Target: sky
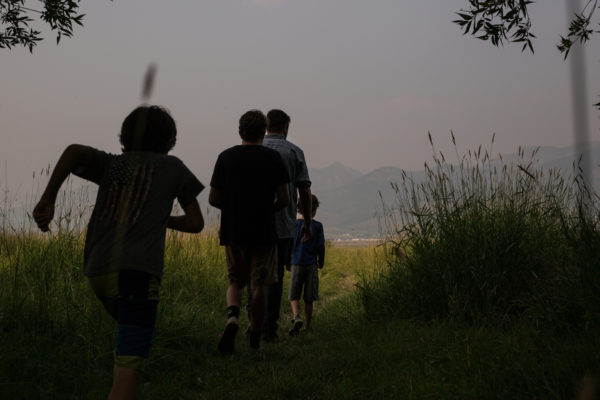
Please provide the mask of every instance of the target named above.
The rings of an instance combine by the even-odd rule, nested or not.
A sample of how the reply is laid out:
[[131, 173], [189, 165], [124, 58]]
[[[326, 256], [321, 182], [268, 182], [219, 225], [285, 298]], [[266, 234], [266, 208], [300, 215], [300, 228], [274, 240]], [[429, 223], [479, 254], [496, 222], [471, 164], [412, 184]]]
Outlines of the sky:
[[[117, 136], [124, 117], [140, 103], [142, 80], [148, 63], [156, 63], [158, 69], [151, 103], [167, 106], [177, 123], [178, 139], [173, 154], [181, 158], [205, 184], [209, 182], [218, 153], [241, 142], [237, 133], [238, 118], [247, 110], [281, 108], [292, 117], [289, 139], [302, 148], [311, 169], [339, 162], [365, 173], [384, 165], [418, 170], [432, 157], [427, 135], [430, 131], [439, 150], [451, 151], [450, 130], [455, 133], [460, 150], [488, 145], [495, 132], [494, 152], [513, 153], [519, 145], [567, 146], [573, 142], [569, 66], [555, 47], [568, 25], [564, 0], [544, 0], [532, 5], [535, 54], [522, 53], [519, 46], [496, 47], [463, 34], [452, 21], [468, 0], [192, 0], [182, 1], [128, 0], [81, 1], [81, 10], [86, 14], [83, 27], [76, 27], [73, 39], [63, 38], [58, 47], [50, 35], [30, 54], [27, 49], [0, 50], [0, 185], [17, 191], [29, 188], [33, 172], [55, 163], [62, 150], [71, 143], [87, 144], [114, 153], [121, 152]], [[591, 107], [600, 94], [600, 38], [586, 45], [591, 140], [600, 140], [600, 112]]]

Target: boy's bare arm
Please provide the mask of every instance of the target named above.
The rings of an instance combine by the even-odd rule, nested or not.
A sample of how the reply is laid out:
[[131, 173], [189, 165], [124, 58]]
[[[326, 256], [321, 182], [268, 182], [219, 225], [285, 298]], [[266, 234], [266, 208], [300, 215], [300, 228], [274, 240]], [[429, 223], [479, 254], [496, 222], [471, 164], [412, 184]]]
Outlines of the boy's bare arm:
[[303, 225], [301, 229], [302, 237], [302, 242], [307, 242], [312, 236], [311, 224], [312, 220], [312, 195], [311, 190], [309, 185], [303, 185], [298, 187], [299, 198], [300, 202], [301, 209], [304, 220]]
[[54, 215], [54, 205], [59, 190], [62, 185], [71, 172], [73, 172], [77, 167], [86, 166], [93, 158], [93, 150], [87, 146], [72, 144], [67, 147], [59, 159], [52, 173], [48, 183], [39, 201], [33, 211], [33, 218], [40, 229], [44, 232], [50, 231], [48, 227]]
[[274, 207], [276, 211], [278, 211], [287, 207], [290, 203], [289, 189], [288, 184], [284, 184], [277, 187], [277, 191], [276, 192], [277, 198], [274, 204]]
[[214, 207], [220, 209], [222, 209], [223, 206], [222, 201], [222, 194], [220, 189], [211, 186], [210, 192], [209, 195], [209, 204]]
[[170, 216], [167, 223], [167, 228], [189, 233], [198, 233], [204, 228], [204, 219], [197, 200], [194, 200], [184, 208], [185, 215], [181, 216]]
[[318, 247], [317, 253], [318, 259], [318, 266], [321, 270], [323, 268], [325, 260], [325, 242], [324, 233], [322, 225], [318, 224], [317, 225], [317, 233], [316, 231]]

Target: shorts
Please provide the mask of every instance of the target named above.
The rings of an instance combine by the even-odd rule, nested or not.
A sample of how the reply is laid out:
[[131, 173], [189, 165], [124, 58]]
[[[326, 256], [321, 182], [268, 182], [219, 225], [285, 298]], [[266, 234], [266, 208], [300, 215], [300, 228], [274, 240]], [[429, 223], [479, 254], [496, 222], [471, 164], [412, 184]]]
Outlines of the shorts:
[[317, 265], [291, 265], [291, 275], [288, 300], [300, 300], [303, 287], [304, 289], [304, 296], [303, 298], [305, 302], [318, 301], [318, 286], [319, 282], [318, 277], [318, 269]]
[[90, 284], [96, 295], [110, 315], [118, 322], [118, 329], [115, 350], [115, 365], [120, 367], [140, 370], [144, 362], [149, 356], [150, 349], [153, 342], [159, 296], [160, 279], [155, 276], [144, 272], [132, 270], [124, 270], [104, 275], [89, 277]]
[[226, 255], [229, 283], [244, 287], [249, 281], [252, 286], [265, 286], [278, 281], [277, 272], [277, 244], [266, 246], [226, 246]]

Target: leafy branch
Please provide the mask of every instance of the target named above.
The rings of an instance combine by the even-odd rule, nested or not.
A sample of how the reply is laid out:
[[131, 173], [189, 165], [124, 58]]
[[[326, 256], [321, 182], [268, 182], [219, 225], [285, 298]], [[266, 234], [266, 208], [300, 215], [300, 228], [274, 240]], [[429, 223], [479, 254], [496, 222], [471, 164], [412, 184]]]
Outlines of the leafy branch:
[[566, 36], [561, 36], [560, 43], [556, 46], [560, 52], [564, 54], [564, 58], [566, 59], [573, 44], [578, 40], [583, 44], [589, 40], [592, 34], [600, 32], [600, 31], [594, 30], [590, 27], [594, 13], [598, 8], [598, 0], [588, 0], [588, 2], [580, 14], [575, 14], [569, 25], [569, 32]]
[[10, 49], [17, 46], [27, 47], [31, 53], [37, 43], [42, 40], [41, 31], [29, 27], [34, 20], [33, 15], [35, 15], [49, 26], [51, 30], [56, 32], [56, 42], [59, 43], [62, 37], [72, 37], [74, 25], [83, 26], [83, 22], [84, 14], [79, 13], [79, 0], [39, 0], [42, 9], [35, 9], [25, 6], [25, 0], [0, 0], [0, 29], [4, 27], [4, 31], [0, 30], [0, 48], [5, 48]]
[[[529, 7], [534, 4], [534, 0], [468, 0], [468, 7], [457, 12], [459, 19], [452, 21], [459, 25], [464, 35], [469, 34], [481, 40], [489, 41], [495, 46], [500, 46], [505, 42], [522, 43], [522, 51], [528, 50], [534, 52], [532, 41], [536, 36], [531, 32], [532, 23], [529, 12]], [[557, 45], [558, 50], [567, 58], [574, 43], [579, 42], [584, 45], [594, 33], [600, 33], [600, 31], [592, 28], [596, 11], [599, 7], [599, 0], [588, 0], [582, 11], [572, 17], [567, 34], [560, 37], [560, 41]], [[593, 105], [600, 109], [600, 103]]]
[[461, 9], [457, 14], [461, 19], [452, 21], [460, 26], [464, 34], [470, 34], [481, 40], [490, 41], [495, 46], [503, 45], [505, 41], [517, 43], [522, 43], [522, 51], [528, 49], [534, 51], [531, 39], [536, 37], [531, 31], [531, 19], [528, 10], [528, 6], [533, 3], [533, 0], [469, 0], [469, 7], [466, 9]]

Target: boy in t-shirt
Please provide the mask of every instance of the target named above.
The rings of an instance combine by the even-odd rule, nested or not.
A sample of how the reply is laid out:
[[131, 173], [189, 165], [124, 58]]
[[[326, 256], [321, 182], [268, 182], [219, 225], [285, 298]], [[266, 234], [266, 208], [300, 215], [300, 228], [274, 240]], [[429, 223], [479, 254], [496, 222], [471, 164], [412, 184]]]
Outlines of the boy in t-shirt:
[[288, 189], [289, 176], [279, 153], [262, 145], [266, 127], [266, 118], [260, 110], [252, 110], [245, 113], [239, 120], [239, 134], [243, 142], [222, 152], [217, 159], [210, 185], [209, 204], [221, 210], [220, 244], [226, 247], [226, 255], [229, 285], [226, 295], [227, 307], [227, 322], [218, 344], [219, 351], [223, 354], [233, 353], [235, 339], [239, 326], [238, 320], [243, 289], [249, 281], [252, 293], [249, 334], [251, 347], [258, 350], [266, 309], [266, 294], [268, 285], [277, 281], [277, 237], [275, 223], [275, 211], [285, 208], [290, 201]]
[[[177, 132], [174, 120], [165, 109], [157, 106], [140, 106], [130, 113], [123, 122], [120, 135], [123, 154], [114, 155], [83, 145], [69, 145], [58, 161], [45, 190], [33, 212], [33, 216], [39, 228], [46, 233], [54, 214], [54, 204], [60, 187], [70, 173], [99, 185], [96, 201], [88, 226], [84, 251], [84, 273], [88, 278], [93, 290], [108, 312], [118, 323], [115, 353], [114, 377], [109, 399], [136, 399], [141, 377], [140, 370], [144, 360], [148, 358], [153, 339], [157, 310], [159, 287], [163, 272], [166, 228], [195, 233], [202, 231], [204, 221], [196, 197], [204, 187], [179, 159], [166, 154], [175, 146]], [[170, 216], [175, 197], [184, 211], [184, 216]]]
[[[312, 198], [312, 223], [311, 221], [312, 236], [308, 241], [304, 242], [301, 237], [302, 233], [303, 219], [298, 219], [296, 225], [296, 233], [293, 246], [291, 262], [291, 276], [289, 290], [289, 298], [291, 305], [293, 318], [291, 327], [288, 335], [293, 336], [297, 335], [304, 324], [300, 315], [299, 301], [304, 290], [305, 313], [306, 329], [310, 329], [312, 320], [313, 308], [313, 302], [318, 300], [318, 269], [323, 268], [325, 259], [325, 245], [323, 225], [314, 219], [319, 203], [317, 198], [313, 193]], [[301, 205], [299, 203], [298, 211], [302, 213]]]

